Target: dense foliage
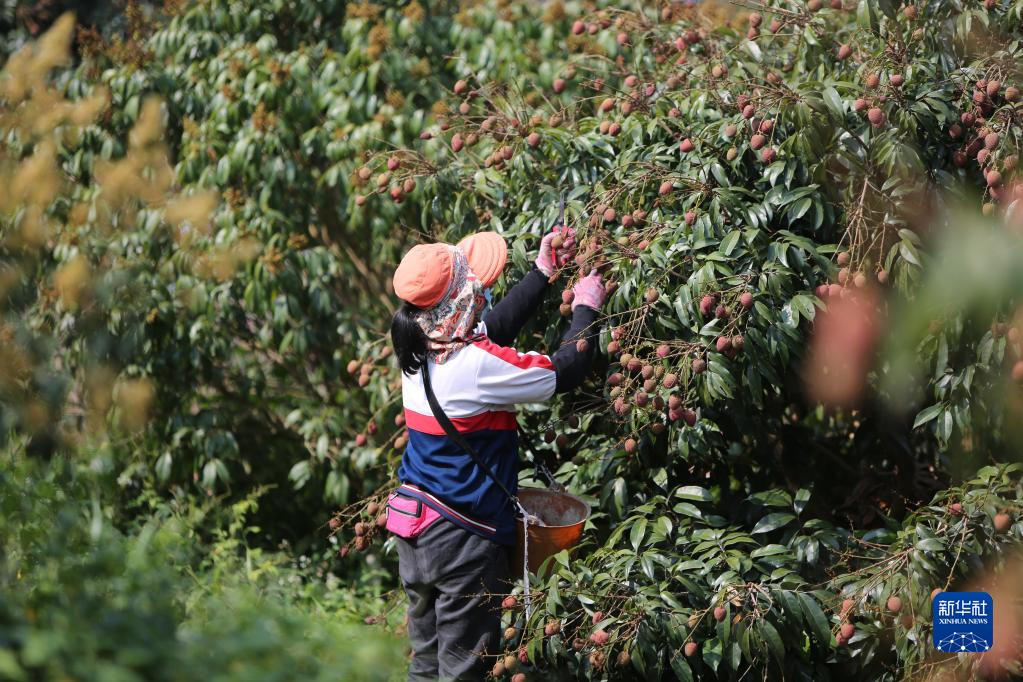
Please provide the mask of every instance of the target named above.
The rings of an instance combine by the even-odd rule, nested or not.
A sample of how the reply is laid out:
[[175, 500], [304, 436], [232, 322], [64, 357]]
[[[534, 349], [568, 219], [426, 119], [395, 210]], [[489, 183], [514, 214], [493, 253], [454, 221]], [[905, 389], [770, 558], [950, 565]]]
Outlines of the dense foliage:
[[[62, 632], [49, 591], [148, 596], [126, 616], [156, 623], [179, 636], [127, 667], [142, 676], [190, 656], [188, 617], [227, 650], [242, 651], [244, 633], [224, 608], [181, 604], [178, 568], [201, 561], [180, 546], [147, 553], [167, 505], [244, 504], [253, 544], [323, 553], [330, 506], [368, 514], [360, 500], [390, 486], [402, 441], [397, 370], [388, 359], [389, 274], [408, 245], [485, 228], [502, 230], [514, 248], [509, 283], [525, 269], [564, 192], [584, 249], [561, 283], [598, 266], [612, 283], [593, 380], [576, 396], [522, 414], [526, 459], [546, 461], [568, 487], [592, 501], [595, 513], [582, 547], [536, 586], [545, 601], [530, 623], [511, 612], [506, 669], [526, 664], [543, 676], [737, 678], [751, 670], [763, 677], [894, 679], [928, 670], [930, 591], [962, 585], [1020, 541], [1020, 469], [998, 462], [1018, 406], [994, 397], [1019, 349], [1008, 299], [980, 315], [924, 313], [901, 341], [926, 369], [907, 380], [898, 365], [872, 359], [889, 311], [913, 306], [928, 273], [927, 231], [948, 222], [949, 198], [961, 199], [986, 231], [1000, 231], [1020, 147], [1020, 3], [896, 5], [877, 1], [760, 5], [753, 14], [638, 3], [302, 3], [207, 1], [172, 9], [168, 24], [115, 41], [92, 37], [82, 60], [44, 87], [46, 73], [64, 65], [71, 25], [61, 23], [37, 48], [8, 59], [2, 86], [2, 327], [0, 411], [14, 473], [27, 481], [40, 474], [70, 498], [77, 542], [63, 559], [49, 527], [16, 550], [99, 568], [76, 584], [39, 571], [5, 622], [42, 612], [44, 627]], [[36, 646], [30, 617], [0, 666], [90, 671]], [[556, 292], [519, 344], [549, 350], [560, 336]], [[129, 535], [83, 525], [94, 489]], [[205, 546], [227, 522], [198, 515], [184, 523], [186, 541]], [[348, 559], [328, 568], [377, 586], [378, 544], [361, 566]], [[330, 666], [322, 632], [294, 656]], [[281, 632], [305, 633], [283, 605]], [[21, 580], [12, 562], [4, 566], [5, 593]], [[103, 480], [72, 473], [88, 462]], [[331, 540], [348, 546], [351, 531], [342, 527]], [[272, 660], [283, 672], [302, 661]]]

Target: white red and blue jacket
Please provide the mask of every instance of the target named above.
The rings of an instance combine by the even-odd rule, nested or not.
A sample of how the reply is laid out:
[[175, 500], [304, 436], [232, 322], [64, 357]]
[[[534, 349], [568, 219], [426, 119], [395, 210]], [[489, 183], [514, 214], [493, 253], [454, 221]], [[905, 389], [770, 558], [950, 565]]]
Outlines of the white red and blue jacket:
[[[517, 492], [518, 470], [518, 428], [515, 404], [545, 402], [555, 394], [576, 388], [584, 378], [592, 358], [596, 334], [594, 309], [577, 305], [561, 347], [549, 356], [535, 352], [521, 353], [510, 346], [528, 318], [538, 309], [548, 284], [546, 277], [535, 268], [486, 315], [478, 330], [482, 338], [457, 351], [443, 364], [430, 363], [430, 378], [440, 406], [458, 430], [508, 489]], [[445, 434], [428, 403], [420, 372], [413, 375], [403, 375], [403, 405], [409, 439], [398, 473], [403, 494], [416, 498], [462, 528], [504, 545], [515, 545], [515, 511], [503, 491], [477, 466], [471, 456]], [[584, 353], [577, 350], [576, 341], [582, 337], [590, 340]]]

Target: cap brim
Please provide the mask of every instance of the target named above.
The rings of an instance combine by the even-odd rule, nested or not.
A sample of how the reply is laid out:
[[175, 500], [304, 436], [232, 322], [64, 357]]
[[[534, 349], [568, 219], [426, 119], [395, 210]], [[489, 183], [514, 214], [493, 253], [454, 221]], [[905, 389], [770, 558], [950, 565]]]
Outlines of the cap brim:
[[473, 272], [486, 288], [490, 286], [498, 279], [504, 268], [507, 260], [507, 244], [501, 235], [492, 231], [473, 234], [460, 241], [457, 246], [465, 253], [468, 263]]

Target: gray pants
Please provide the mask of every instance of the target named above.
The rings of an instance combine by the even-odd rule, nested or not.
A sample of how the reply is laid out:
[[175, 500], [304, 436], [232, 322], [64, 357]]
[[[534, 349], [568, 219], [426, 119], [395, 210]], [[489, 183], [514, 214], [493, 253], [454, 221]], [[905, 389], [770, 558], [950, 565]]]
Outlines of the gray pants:
[[399, 558], [399, 573], [408, 597], [408, 632], [413, 654], [408, 676], [410, 682], [441, 680], [484, 680], [488, 666], [482, 655], [492, 656], [500, 652], [500, 594], [510, 590], [509, 548], [471, 533], [441, 518], [414, 539], [395, 537]]

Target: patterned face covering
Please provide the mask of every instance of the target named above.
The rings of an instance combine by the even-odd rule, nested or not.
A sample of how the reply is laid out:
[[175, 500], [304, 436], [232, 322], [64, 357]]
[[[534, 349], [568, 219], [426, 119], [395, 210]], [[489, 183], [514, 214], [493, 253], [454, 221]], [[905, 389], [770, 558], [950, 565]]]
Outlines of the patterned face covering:
[[483, 287], [472, 272], [463, 252], [452, 245], [452, 278], [440, 302], [428, 309], [421, 311], [417, 318], [420, 327], [427, 337], [429, 356], [436, 364], [442, 364], [454, 353], [475, 339], [474, 332], [486, 303]]

